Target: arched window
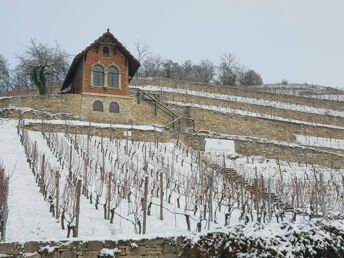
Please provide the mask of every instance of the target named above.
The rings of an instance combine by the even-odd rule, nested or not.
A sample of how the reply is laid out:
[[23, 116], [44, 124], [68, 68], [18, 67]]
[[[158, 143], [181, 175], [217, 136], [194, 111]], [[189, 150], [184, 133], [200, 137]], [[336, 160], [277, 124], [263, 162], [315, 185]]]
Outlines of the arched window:
[[108, 71], [108, 86], [110, 87], [117, 88], [119, 87], [119, 83], [118, 80], [119, 82], [118, 69], [116, 67], [112, 66], [111, 66]]
[[112, 113], [119, 113], [119, 104], [116, 102], [111, 102], [109, 106], [109, 112]]
[[93, 111], [103, 112], [103, 103], [101, 101], [97, 100], [95, 102], [94, 100], [93, 107]]
[[95, 65], [93, 69], [93, 86], [104, 86], [104, 70], [102, 66], [100, 65]]

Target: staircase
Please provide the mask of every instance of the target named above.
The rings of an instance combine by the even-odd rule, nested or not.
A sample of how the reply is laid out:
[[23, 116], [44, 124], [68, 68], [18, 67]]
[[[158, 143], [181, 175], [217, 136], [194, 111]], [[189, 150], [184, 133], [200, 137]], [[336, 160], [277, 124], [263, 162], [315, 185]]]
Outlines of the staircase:
[[188, 128], [192, 127], [193, 130], [194, 128], [194, 119], [191, 118], [186, 116], [180, 115], [175, 112], [169, 108], [160, 101], [160, 96], [159, 94], [155, 94], [149, 93], [141, 89], [137, 89], [137, 100], [138, 104], [140, 104], [142, 100], [149, 104], [154, 108], [154, 113], [156, 117], [158, 114], [158, 110], [162, 111], [164, 113], [168, 116], [170, 117], [171, 121], [167, 123], [164, 127], [166, 129]]
[[[242, 176], [238, 174], [236, 170], [229, 168], [223, 168], [220, 166], [214, 163], [213, 167], [219, 172], [223, 173], [228, 176], [230, 182], [234, 182], [238, 184], [242, 184], [244, 188], [248, 190], [251, 196], [255, 196], [259, 195], [260, 199], [262, 199], [267, 202], [268, 202], [268, 193], [267, 186], [266, 186], [258, 179], [254, 179], [253, 182], [249, 183], [247, 179], [246, 179]], [[295, 210], [288, 203], [284, 203], [283, 201], [279, 199], [275, 193], [271, 192], [271, 203], [273, 204], [277, 204], [286, 211], [289, 212]]]

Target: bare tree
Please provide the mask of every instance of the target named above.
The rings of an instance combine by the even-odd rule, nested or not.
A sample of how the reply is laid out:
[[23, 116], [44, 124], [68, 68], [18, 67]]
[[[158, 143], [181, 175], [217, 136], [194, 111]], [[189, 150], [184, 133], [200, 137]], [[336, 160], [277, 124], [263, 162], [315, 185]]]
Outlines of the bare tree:
[[260, 75], [255, 71], [250, 69], [251, 70], [246, 70], [241, 73], [240, 72], [239, 81], [240, 85], [246, 86], [257, 85], [262, 85], [263, 83], [263, 81]]
[[163, 77], [168, 78], [176, 79], [181, 77], [181, 68], [179, 64], [171, 60], [167, 60], [163, 63], [162, 68], [162, 72], [161, 72]]
[[229, 53], [225, 53], [221, 58], [221, 62], [218, 67], [218, 82], [223, 85], [235, 85], [237, 81], [238, 71], [238, 63], [237, 58], [233, 55]]
[[138, 60], [141, 64], [141, 65], [138, 70], [136, 74], [136, 76], [140, 77], [144, 76], [143, 71], [144, 70], [142, 65], [145, 60], [151, 55], [150, 47], [145, 43], [140, 41], [136, 41], [138, 42], [135, 42], [135, 49], [137, 54], [136, 56]]
[[159, 56], [149, 56], [143, 61], [142, 66], [142, 73], [144, 77], [156, 77], [161, 75], [161, 70], [163, 63], [163, 59]]
[[181, 79], [189, 81], [196, 81], [194, 72], [193, 67], [192, 61], [190, 60], [186, 60], [181, 66], [181, 74], [179, 78], [177, 79]]
[[9, 91], [11, 87], [10, 78], [10, 72], [7, 60], [0, 54], [0, 92], [7, 92]]
[[144, 42], [138, 41], [135, 43], [135, 47], [137, 54], [137, 58], [140, 63], [142, 63], [151, 53], [149, 45]]
[[24, 76], [31, 81], [34, 85], [38, 87], [40, 95], [46, 94], [48, 87], [59, 86], [57, 85], [61, 84], [68, 70], [69, 64], [69, 55], [65, 51], [61, 50], [60, 46], [56, 43], [56, 47], [51, 47], [46, 44], [40, 42], [36, 40], [31, 40], [31, 45], [27, 47], [26, 51], [22, 55], [18, 56], [19, 60], [19, 63], [16, 69], [16, 72]]
[[208, 60], [201, 60], [199, 64], [198, 65], [194, 65], [193, 68], [195, 75], [196, 80], [197, 82], [210, 83], [213, 79], [215, 75], [215, 65], [211, 62]]

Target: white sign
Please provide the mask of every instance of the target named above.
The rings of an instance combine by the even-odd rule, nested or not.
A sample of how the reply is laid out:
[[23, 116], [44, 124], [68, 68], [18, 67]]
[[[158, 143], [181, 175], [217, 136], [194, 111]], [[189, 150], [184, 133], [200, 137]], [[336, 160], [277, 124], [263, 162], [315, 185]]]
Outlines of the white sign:
[[231, 154], [235, 154], [235, 143], [233, 140], [215, 139], [210, 138], [206, 138], [205, 151], [205, 152], [220, 153]]

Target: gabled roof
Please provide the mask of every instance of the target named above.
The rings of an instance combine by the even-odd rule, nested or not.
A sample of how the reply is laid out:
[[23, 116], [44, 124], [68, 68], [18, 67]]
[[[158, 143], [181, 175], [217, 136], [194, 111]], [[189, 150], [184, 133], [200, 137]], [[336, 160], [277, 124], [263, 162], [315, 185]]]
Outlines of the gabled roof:
[[65, 79], [62, 86], [61, 91], [62, 91], [68, 87], [72, 82], [74, 76], [80, 63], [88, 51], [99, 44], [109, 44], [109, 43], [113, 44], [116, 48], [118, 50], [128, 59], [129, 73], [129, 80], [132, 78], [138, 69], [140, 65], [139, 61], [136, 59], [134, 57], [118, 40], [118, 39], [114, 37], [114, 35], [107, 30], [107, 31], [91, 44], [87, 47], [81, 52], [75, 56], [70, 67], [68, 71]]

